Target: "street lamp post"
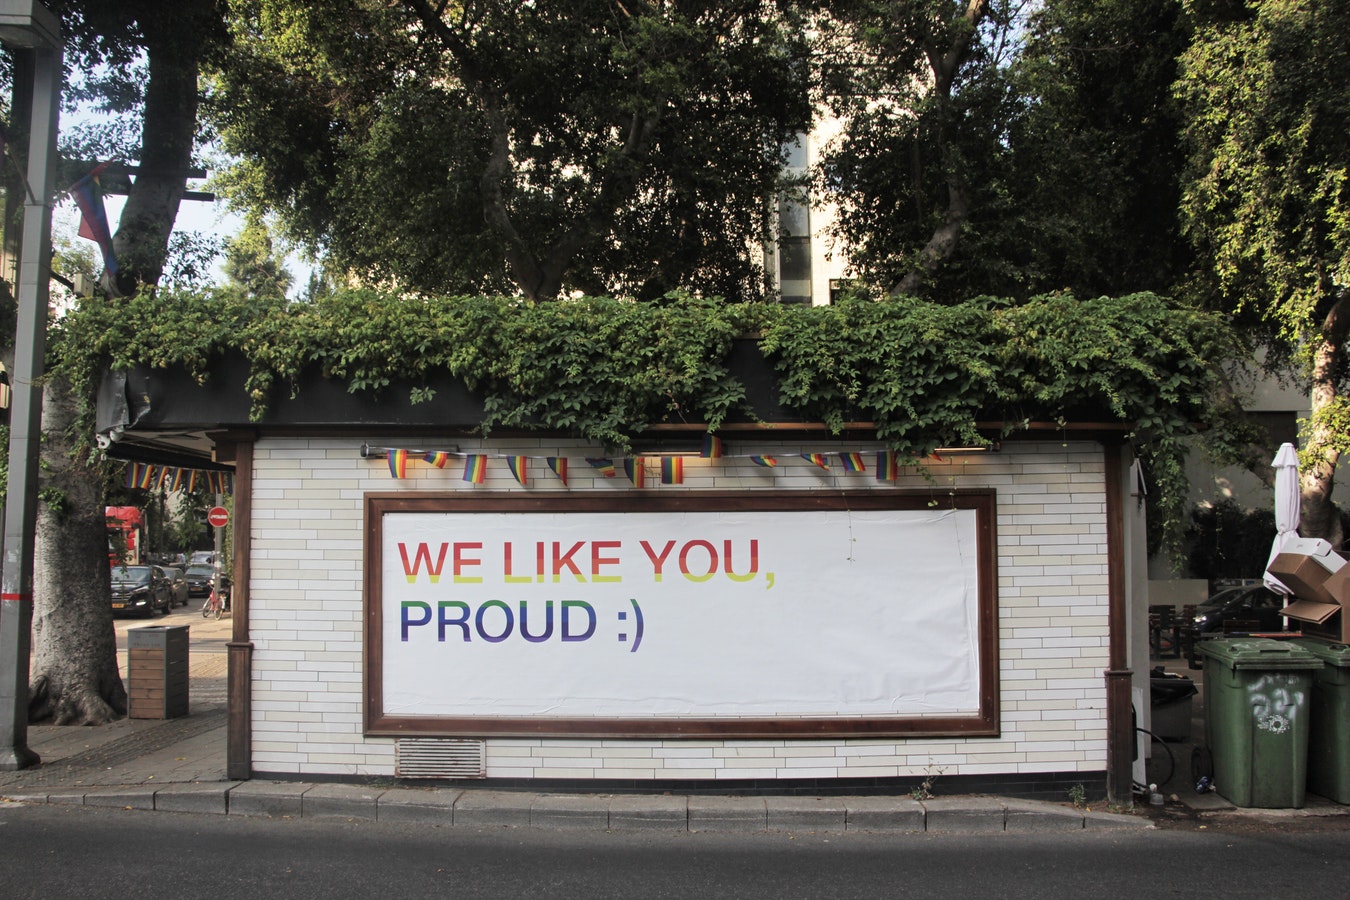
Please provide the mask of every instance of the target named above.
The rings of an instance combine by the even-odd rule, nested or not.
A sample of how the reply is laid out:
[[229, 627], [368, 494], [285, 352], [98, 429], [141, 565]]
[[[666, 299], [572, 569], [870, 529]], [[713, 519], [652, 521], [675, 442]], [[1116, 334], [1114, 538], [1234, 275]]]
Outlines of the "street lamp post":
[[41, 759], [27, 745], [28, 697], [33, 606], [32, 596], [41, 419], [41, 389], [39, 379], [43, 372], [51, 253], [51, 200], [62, 61], [62, 39], [59, 19], [37, 0], [0, 0], [0, 41], [15, 51], [33, 53], [35, 60], [24, 211], [17, 285], [18, 312], [10, 421], [9, 474], [5, 508], [3, 565], [0, 571], [0, 771], [12, 771], [36, 765]]

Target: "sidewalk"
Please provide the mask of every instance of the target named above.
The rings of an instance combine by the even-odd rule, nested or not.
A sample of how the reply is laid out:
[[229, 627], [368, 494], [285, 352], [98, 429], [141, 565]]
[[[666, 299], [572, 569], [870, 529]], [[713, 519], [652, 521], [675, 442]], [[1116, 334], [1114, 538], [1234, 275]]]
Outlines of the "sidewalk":
[[[233, 781], [226, 778], [226, 688], [224, 641], [195, 640], [190, 657], [190, 704], [188, 716], [166, 720], [124, 720], [95, 728], [40, 726], [29, 728], [29, 746], [43, 758], [39, 768], [0, 774], [0, 796], [5, 802], [65, 804], [229, 815], [379, 821], [454, 827], [502, 826], [579, 829], [750, 832], [780, 831], [934, 833], [1030, 832], [1153, 828], [1157, 811], [1146, 807], [1134, 815], [1082, 810], [1063, 804], [983, 796], [958, 796], [919, 801], [906, 796], [831, 797], [575, 794], [498, 791], [450, 784], [436, 788], [400, 785], [297, 782], [261, 780]], [[1188, 780], [1190, 744], [1177, 748], [1177, 772], [1162, 789], [1170, 795], [1169, 812], [1190, 815], [1229, 813], [1268, 817], [1345, 815], [1350, 809], [1311, 797], [1303, 810], [1236, 810], [1216, 794], [1196, 795]]]
[[188, 716], [167, 720], [124, 720], [95, 728], [40, 726], [29, 728], [29, 746], [43, 758], [39, 768], [0, 774], [0, 797], [5, 802], [63, 804], [247, 816], [342, 819], [459, 827], [513, 827], [735, 832], [796, 831], [837, 832], [1019, 832], [1152, 827], [1147, 817], [1078, 810], [1069, 805], [981, 796], [942, 798], [922, 802], [906, 797], [754, 797], [532, 793], [446, 786], [441, 788], [226, 779], [225, 655], [194, 652], [190, 659], [190, 710]]

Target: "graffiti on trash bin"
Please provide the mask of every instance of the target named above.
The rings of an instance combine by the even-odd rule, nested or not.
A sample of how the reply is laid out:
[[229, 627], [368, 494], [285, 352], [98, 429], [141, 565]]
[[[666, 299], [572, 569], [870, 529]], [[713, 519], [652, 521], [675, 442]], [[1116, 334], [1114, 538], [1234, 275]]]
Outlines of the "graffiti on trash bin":
[[1304, 702], [1304, 692], [1298, 688], [1301, 679], [1297, 675], [1277, 674], [1262, 675], [1247, 686], [1248, 697], [1256, 727], [1260, 730], [1273, 734], [1285, 734], [1292, 726], [1292, 717]]

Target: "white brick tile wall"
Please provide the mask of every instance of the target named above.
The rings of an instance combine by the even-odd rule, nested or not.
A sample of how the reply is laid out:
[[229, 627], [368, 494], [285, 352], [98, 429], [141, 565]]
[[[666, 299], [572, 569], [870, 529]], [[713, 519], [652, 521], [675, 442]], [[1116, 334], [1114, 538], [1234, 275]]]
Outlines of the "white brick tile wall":
[[[1002, 736], [994, 738], [724, 741], [487, 739], [487, 775], [504, 778], [643, 779], [855, 778], [1100, 771], [1105, 768], [1105, 686], [1108, 634], [1106, 531], [1102, 452], [1095, 443], [1005, 443], [1001, 452], [932, 463], [931, 482], [910, 466], [902, 470], [900, 487], [940, 492], [947, 486], [997, 489], [999, 637]], [[453, 458], [444, 470], [410, 461], [408, 479], [391, 480], [384, 459], [361, 459], [358, 441], [268, 438], [256, 445], [254, 457], [251, 603], [253, 768], [262, 772], [390, 776], [394, 771], [394, 740], [362, 735], [362, 622], [363, 500], [366, 491], [523, 491], [504, 467], [490, 467], [488, 483], [477, 487], [461, 480], [463, 462]], [[739, 458], [687, 462], [684, 486], [659, 485], [659, 471], [648, 469], [649, 490], [895, 490], [871, 475], [820, 472], [794, 454], [819, 448], [737, 439], [737, 454], [766, 453], [780, 456], [781, 466], [768, 471]], [[462, 451], [579, 457], [596, 451], [583, 443], [530, 438], [485, 442], [460, 438], [450, 443]], [[569, 493], [634, 491], [622, 473], [609, 480], [576, 463], [569, 473]], [[559, 490], [542, 461], [531, 460], [531, 490]], [[371, 447], [402, 446], [397, 439], [371, 438]]]

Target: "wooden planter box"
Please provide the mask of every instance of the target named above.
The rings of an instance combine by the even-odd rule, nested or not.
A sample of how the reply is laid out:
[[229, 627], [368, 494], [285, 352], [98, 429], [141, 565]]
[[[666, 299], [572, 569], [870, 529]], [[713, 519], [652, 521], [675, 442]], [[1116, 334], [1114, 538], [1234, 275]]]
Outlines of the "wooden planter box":
[[131, 718], [164, 719], [187, 715], [189, 708], [189, 626], [150, 626], [128, 630], [128, 714]]

